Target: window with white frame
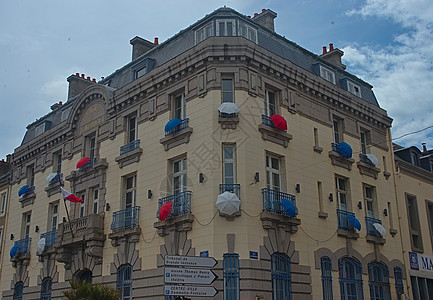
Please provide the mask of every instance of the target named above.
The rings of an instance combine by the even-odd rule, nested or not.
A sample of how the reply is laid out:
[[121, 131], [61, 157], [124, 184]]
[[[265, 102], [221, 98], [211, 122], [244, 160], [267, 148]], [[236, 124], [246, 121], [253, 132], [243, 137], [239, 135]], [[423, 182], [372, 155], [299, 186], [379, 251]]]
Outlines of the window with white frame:
[[335, 177], [336, 187], [336, 192], [339, 210], [340, 209], [344, 211], [350, 211], [349, 192], [349, 180], [346, 178], [338, 176]]
[[1, 200], [0, 215], [3, 215], [5, 213], [6, 209], [6, 193], [2, 193], [4, 194], [1, 194]]
[[414, 166], [419, 166], [420, 164], [419, 158], [418, 154], [414, 152], [410, 152], [411, 161]]
[[216, 35], [219, 36], [236, 36], [235, 20], [216, 20]]
[[233, 78], [224, 77], [221, 81], [222, 81], [222, 102], [234, 102], [234, 93], [233, 82]]
[[272, 155], [266, 155], [266, 176], [267, 188], [271, 190], [273, 190], [279, 192], [281, 191], [281, 173], [280, 162], [280, 158]]
[[265, 114], [268, 116], [278, 114], [278, 108], [277, 95], [276, 91], [268, 89], [266, 89], [265, 94]]
[[224, 144], [223, 147], [223, 183], [226, 184], [235, 184], [236, 180], [235, 161], [235, 145], [231, 144]]
[[23, 222], [22, 237], [24, 238], [28, 238], [30, 234], [31, 224], [31, 212], [28, 212], [23, 214]]
[[367, 185], [364, 185], [364, 198], [366, 207], [366, 211], [367, 217], [372, 218], [376, 218], [377, 216], [377, 212], [375, 206], [376, 206], [375, 193], [375, 187]]
[[126, 209], [131, 208], [136, 206], [136, 175], [135, 174], [124, 177], [124, 208]]
[[94, 159], [95, 157], [96, 143], [96, 138], [95, 133], [93, 133], [85, 137], [85, 155], [91, 159]]
[[213, 28], [212, 23], [208, 23], [196, 31], [196, 44], [200, 43], [201, 42], [209, 37], [213, 35]]
[[134, 142], [137, 138], [137, 123], [136, 116], [135, 114], [126, 118], [127, 120], [127, 144]]
[[68, 118], [70, 110], [71, 110], [71, 107], [67, 108], [62, 111], [61, 118], [61, 122], [65, 121]]
[[34, 166], [33, 164], [27, 167], [27, 185], [32, 186], [34, 186]]
[[361, 130], [360, 135], [361, 151], [362, 154], [367, 154], [367, 148], [368, 150], [367, 143], [367, 138], [368, 132], [364, 130]]
[[59, 205], [58, 203], [54, 203], [50, 205], [51, 216], [50, 225], [49, 231], [54, 231], [58, 229], [59, 211]]
[[339, 143], [343, 142], [343, 120], [339, 118], [334, 117], [333, 124], [333, 131], [334, 141], [335, 143]]
[[141, 68], [136, 71], [135, 72], [135, 77], [136, 79], [146, 74], [146, 66], [145, 66]]
[[334, 84], [336, 83], [335, 78], [335, 72], [334, 72], [329, 69], [324, 67], [325, 66], [320, 66], [320, 76], [324, 79]]
[[53, 172], [56, 173], [61, 173], [62, 165], [62, 156], [61, 152], [58, 152], [53, 154]]
[[179, 194], [187, 190], [187, 180], [186, 182], [187, 176], [187, 162], [186, 158], [180, 158], [182, 159], [175, 160], [173, 163], [173, 193], [174, 195]]
[[257, 41], [257, 30], [250, 26], [242, 22], [239, 22], [239, 36], [245, 37], [246, 38], [254, 42], [255, 44]]
[[35, 128], [35, 136], [38, 136], [42, 134], [43, 133], [44, 133], [46, 127], [46, 123], [45, 122], [39, 125]]
[[99, 190], [98, 188], [94, 188], [93, 191], [93, 214], [97, 214], [99, 211]]
[[173, 118], [181, 119], [182, 120], [186, 118], [186, 106], [185, 99], [183, 91], [182, 93], [179, 93], [173, 96]]
[[361, 97], [361, 90], [359, 85], [357, 85], [354, 83], [350, 81], [347, 81], [347, 88], [349, 92], [359, 97]]
[[84, 201], [80, 203], [79, 210], [79, 218], [81, 218], [85, 216], [86, 216], [86, 202], [87, 204], [86, 199], [86, 195], [87, 194], [83, 193], [80, 198], [81, 199]]

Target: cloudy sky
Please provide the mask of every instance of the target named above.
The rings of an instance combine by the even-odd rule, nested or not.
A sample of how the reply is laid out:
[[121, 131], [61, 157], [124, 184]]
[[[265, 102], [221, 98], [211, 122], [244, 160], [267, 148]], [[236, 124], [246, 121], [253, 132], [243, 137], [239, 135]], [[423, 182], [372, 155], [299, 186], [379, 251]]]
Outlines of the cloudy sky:
[[422, 131], [396, 140], [399, 144], [420, 146], [425, 141], [429, 148], [433, 148], [433, 113], [433, 1], [429, 0], [267, 0], [228, 0], [224, 1], [172, 0], [155, 1], [141, 0], [110, 1], [106, 0], [81, 1], [15, 0], [0, 2], [0, 160], [20, 145], [25, 133], [26, 126], [50, 111], [50, 105], [59, 101], [67, 101], [67, 77], [78, 72], [99, 80], [129, 62], [131, 57], [130, 39], [139, 36], [152, 41], [155, 36], [162, 42], [217, 8], [226, 5], [246, 15], [252, 15], [264, 8], [269, 8], [277, 12], [276, 31], [290, 40], [319, 55], [323, 46], [332, 43], [345, 52], [343, 59], [348, 71], [372, 84], [379, 103], [393, 119], [393, 136], [397, 138], [408, 133]]

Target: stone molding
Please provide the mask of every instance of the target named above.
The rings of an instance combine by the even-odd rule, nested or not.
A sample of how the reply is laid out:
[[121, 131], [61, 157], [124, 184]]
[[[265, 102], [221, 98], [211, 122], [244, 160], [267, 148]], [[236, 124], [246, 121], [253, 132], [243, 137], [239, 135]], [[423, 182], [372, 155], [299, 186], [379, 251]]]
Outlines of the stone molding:
[[273, 128], [267, 125], [263, 124], [259, 124], [257, 129], [261, 132], [263, 140], [267, 140], [283, 146], [287, 149], [289, 141], [293, 139], [293, 136], [279, 129]]
[[218, 121], [221, 125], [221, 129], [236, 129], [237, 125], [239, 122], [239, 117], [227, 118], [218, 117]]
[[368, 176], [373, 178], [376, 179], [378, 178], [378, 174], [379, 174], [381, 170], [378, 168], [372, 165], [360, 161], [356, 163], [359, 170], [360, 174]]
[[140, 157], [143, 151], [143, 149], [139, 147], [133, 150], [119, 156], [115, 157], [115, 162], [117, 162], [120, 168], [124, 168], [123, 167], [131, 164], [136, 163], [140, 161]]
[[331, 163], [334, 165], [350, 170], [352, 169], [352, 164], [356, 161], [352, 158], [346, 159], [337, 152], [333, 151], [329, 151], [328, 154], [331, 160]]

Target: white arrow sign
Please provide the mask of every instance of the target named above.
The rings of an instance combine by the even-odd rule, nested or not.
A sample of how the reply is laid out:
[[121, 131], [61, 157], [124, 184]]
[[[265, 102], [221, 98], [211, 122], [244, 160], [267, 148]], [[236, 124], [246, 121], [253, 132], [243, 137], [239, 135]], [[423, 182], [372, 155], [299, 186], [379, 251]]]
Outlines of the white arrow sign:
[[178, 268], [177, 268], [165, 267], [165, 283], [170, 283], [193, 284], [211, 284], [217, 277], [211, 270], [203, 269]]
[[165, 285], [164, 290], [164, 295], [168, 296], [171, 295], [184, 296], [205, 297], [211, 297], [215, 296], [218, 292], [213, 286], [192, 286], [172, 285]]
[[206, 257], [188, 256], [184, 256], [166, 255], [165, 258], [165, 265], [174, 266], [179, 266], [200, 267], [207, 267], [211, 268], [215, 266], [218, 262], [212, 257]]

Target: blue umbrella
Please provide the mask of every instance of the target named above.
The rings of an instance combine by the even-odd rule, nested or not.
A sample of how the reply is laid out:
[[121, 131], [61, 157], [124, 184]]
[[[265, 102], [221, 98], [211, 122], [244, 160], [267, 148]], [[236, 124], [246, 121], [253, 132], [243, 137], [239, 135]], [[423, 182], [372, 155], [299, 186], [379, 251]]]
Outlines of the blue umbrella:
[[10, 257], [12, 258], [17, 254], [19, 249], [19, 245], [17, 244], [16, 244], [11, 248], [10, 253]]
[[165, 129], [165, 131], [169, 131], [177, 127], [182, 121], [183, 120], [175, 118], [171, 120], [166, 124]]
[[351, 224], [359, 231], [361, 230], [361, 224], [358, 219], [357, 219], [353, 216], [348, 216], [348, 219]]
[[349, 144], [348, 144], [344, 142], [340, 142], [338, 146], [338, 152], [339, 152], [341, 156], [345, 157], [347, 159], [352, 157], [352, 149]]
[[296, 215], [297, 210], [294, 204], [288, 199], [282, 199], [281, 202], [281, 204], [284, 210], [289, 216], [290, 217], [295, 217]]
[[29, 188], [29, 186], [27, 185], [23, 185], [25, 186], [22, 186], [18, 192], [18, 196], [22, 196]]

